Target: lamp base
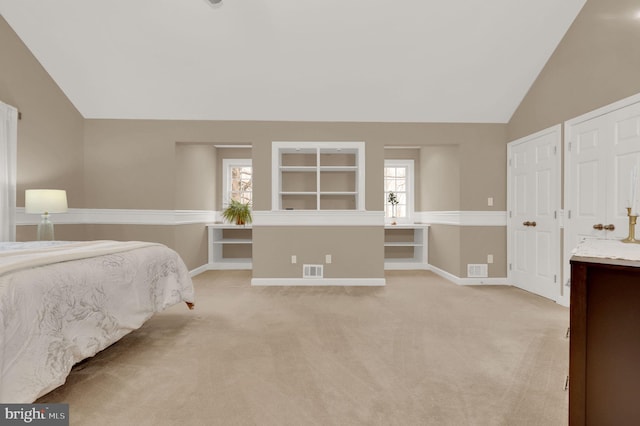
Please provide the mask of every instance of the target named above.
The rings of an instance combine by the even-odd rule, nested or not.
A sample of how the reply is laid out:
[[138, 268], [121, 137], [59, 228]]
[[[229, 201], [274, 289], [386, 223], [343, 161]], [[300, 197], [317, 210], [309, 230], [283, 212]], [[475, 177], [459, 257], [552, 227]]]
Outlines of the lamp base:
[[49, 219], [49, 214], [43, 214], [41, 223], [38, 224], [37, 231], [37, 241], [49, 241], [54, 240], [54, 228], [53, 224]]

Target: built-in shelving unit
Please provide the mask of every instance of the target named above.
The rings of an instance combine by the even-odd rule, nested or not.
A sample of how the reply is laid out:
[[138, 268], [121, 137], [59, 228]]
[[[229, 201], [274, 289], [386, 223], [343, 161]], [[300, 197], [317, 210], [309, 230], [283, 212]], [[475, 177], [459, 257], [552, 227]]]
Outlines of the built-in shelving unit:
[[273, 157], [274, 157], [272, 210], [364, 210], [364, 144], [360, 142], [273, 142]]
[[400, 224], [396, 225], [385, 225], [385, 237], [384, 245], [385, 255], [385, 269], [389, 270], [396, 269], [428, 269], [428, 233], [429, 225], [425, 224]]
[[252, 229], [250, 225], [242, 226], [227, 224], [208, 224], [208, 269], [252, 269]]

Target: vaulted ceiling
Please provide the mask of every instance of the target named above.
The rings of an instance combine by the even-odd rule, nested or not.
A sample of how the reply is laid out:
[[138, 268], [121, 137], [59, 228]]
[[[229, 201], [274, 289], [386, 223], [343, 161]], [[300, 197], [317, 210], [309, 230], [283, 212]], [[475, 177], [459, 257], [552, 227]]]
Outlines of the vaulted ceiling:
[[507, 122], [586, 1], [582, 0], [223, 0], [221, 5], [213, 8], [207, 0], [0, 0], [0, 12], [85, 118], [236, 120], [443, 122]]

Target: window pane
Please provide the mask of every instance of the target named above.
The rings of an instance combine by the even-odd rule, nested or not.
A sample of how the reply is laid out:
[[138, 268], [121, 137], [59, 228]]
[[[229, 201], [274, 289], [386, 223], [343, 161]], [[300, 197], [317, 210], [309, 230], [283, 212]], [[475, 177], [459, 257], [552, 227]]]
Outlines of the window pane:
[[385, 208], [385, 216], [388, 217], [392, 217], [392, 206], [389, 204], [387, 204]]
[[[384, 169], [385, 211], [385, 217], [407, 218], [409, 214], [409, 208], [408, 204], [409, 198], [409, 193], [412, 184], [408, 179], [412, 177], [410, 173], [411, 168], [407, 165], [392, 165], [394, 160], [390, 160]], [[388, 196], [389, 192], [394, 192], [399, 203], [394, 208], [388, 201]]]
[[251, 203], [252, 197], [251, 193], [252, 189], [252, 167], [242, 166], [233, 166], [229, 165], [229, 181], [228, 183], [229, 187], [224, 189], [228, 195], [227, 197], [229, 201], [233, 200], [245, 203]]

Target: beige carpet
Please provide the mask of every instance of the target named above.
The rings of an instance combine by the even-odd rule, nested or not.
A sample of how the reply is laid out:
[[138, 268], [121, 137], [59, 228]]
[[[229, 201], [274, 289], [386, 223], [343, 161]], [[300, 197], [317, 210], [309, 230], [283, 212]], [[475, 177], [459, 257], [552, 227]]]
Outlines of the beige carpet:
[[235, 271], [208, 272], [195, 278], [197, 301], [195, 312], [181, 304], [155, 316], [142, 327], [93, 358], [75, 367], [66, 384], [37, 401], [70, 403], [71, 425], [554, 425], [566, 425], [568, 393], [563, 390], [568, 367], [568, 340], [564, 339], [568, 321], [568, 310], [547, 300], [511, 287], [458, 287], [429, 272], [390, 272], [385, 288], [331, 287], [250, 287], [250, 272]]

